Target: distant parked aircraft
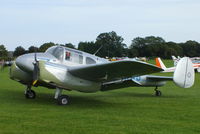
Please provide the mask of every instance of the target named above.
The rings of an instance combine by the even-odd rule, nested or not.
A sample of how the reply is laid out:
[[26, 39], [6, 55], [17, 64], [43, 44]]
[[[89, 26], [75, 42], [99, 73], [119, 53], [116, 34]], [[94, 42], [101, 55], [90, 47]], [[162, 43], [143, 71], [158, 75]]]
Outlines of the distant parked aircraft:
[[176, 68], [176, 66], [171, 67], [167, 68], [159, 57], [155, 59], [156, 63], [156, 66], [161, 68], [164, 70], [161, 72], [174, 72]]
[[[196, 72], [200, 72], [200, 57], [191, 57], [193, 58], [189, 58], [192, 60], [193, 66]], [[181, 58], [179, 55], [177, 58], [174, 56], [172, 56], [172, 58], [174, 62], [174, 66], [176, 66], [178, 62]]]

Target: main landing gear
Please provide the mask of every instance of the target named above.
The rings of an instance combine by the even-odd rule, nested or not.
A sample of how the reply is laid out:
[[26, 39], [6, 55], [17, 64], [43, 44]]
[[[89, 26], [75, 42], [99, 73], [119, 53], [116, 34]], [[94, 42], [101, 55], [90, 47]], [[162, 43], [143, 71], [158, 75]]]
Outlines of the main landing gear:
[[155, 96], [161, 96], [162, 95], [161, 91], [157, 90], [158, 89], [157, 85], [155, 89], [154, 88], [155, 92]]
[[31, 91], [31, 86], [27, 86], [27, 89], [25, 91], [25, 97], [28, 99], [35, 99], [36, 95], [36, 94], [32, 89]]
[[53, 98], [57, 99], [58, 106], [59, 105], [65, 105], [69, 104], [69, 97], [66, 95], [61, 95], [62, 91], [62, 89], [58, 88], [56, 88], [55, 97]]
[[[53, 98], [57, 99], [57, 103], [60, 105], [65, 105], [69, 104], [69, 97], [66, 95], [61, 95], [62, 91], [62, 89], [58, 88], [56, 88], [55, 97]], [[36, 93], [30, 88], [32, 87], [28, 85], [25, 91], [25, 97], [28, 99], [35, 99], [36, 95]]]

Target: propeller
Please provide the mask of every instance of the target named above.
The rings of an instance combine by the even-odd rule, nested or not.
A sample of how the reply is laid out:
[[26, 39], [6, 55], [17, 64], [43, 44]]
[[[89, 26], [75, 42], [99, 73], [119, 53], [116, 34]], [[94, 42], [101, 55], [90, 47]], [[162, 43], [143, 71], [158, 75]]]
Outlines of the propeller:
[[33, 64], [34, 66], [33, 74], [33, 78], [32, 85], [34, 86], [37, 82], [39, 78], [39, 61], [37, 59], [37, 53], [35, 52], [34, 58], [35, 60]]

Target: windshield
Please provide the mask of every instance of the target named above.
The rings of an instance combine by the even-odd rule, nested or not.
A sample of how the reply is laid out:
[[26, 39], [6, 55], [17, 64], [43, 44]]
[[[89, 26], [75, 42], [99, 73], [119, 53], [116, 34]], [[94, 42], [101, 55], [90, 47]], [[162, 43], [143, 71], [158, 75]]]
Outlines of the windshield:
[[58, 47], [54, 46], [49, 48], [46, 50], [46, 53], [48, 53], [52, 54], [53, 52], [53, 51]]
[[62, 47], [56, 46], [58, 47], [53, 47], [49, 48], [46, 52], [51, 54], [55, 57], [60, 60], [63, 60], [64, 49]]

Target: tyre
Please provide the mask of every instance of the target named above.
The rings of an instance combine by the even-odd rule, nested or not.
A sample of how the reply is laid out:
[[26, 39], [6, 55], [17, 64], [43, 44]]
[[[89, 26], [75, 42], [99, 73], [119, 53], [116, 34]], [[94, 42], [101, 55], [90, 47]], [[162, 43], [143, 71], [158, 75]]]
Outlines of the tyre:
[[161, 91], [157, 90], [155, 94], [157, 96], [161, 96], [162, 95]]
[[61, 105], [65, 105], [69, 104], [69, 97], [66, 95], [62, 95], [58, 97], [58, 104]]
[[25, 94], [25, 97], [28, 99], [34, 99], [36, 97], [36, 93], [32, 90], [27, 90]]

